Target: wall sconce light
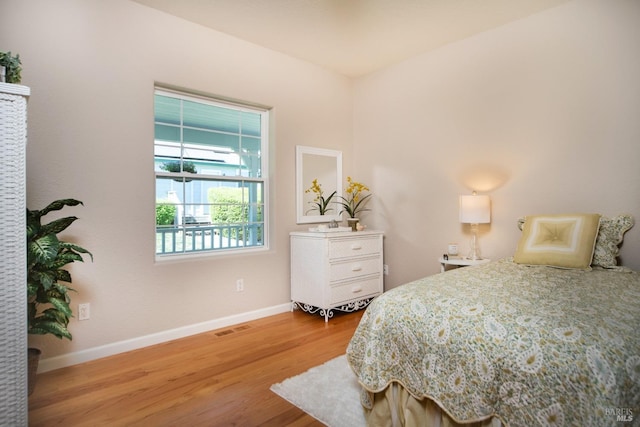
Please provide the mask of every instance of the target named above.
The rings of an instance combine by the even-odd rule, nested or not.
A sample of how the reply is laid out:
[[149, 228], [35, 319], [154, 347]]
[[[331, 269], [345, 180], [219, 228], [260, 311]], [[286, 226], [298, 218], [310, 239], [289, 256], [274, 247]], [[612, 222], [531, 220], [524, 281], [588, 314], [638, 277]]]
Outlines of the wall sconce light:
[[459, 219], [461, 223], [467, 223], [471, 225], [472, 237], [470, 245], [470, 252], [467, 258], [473, 260], [478, 260], [482, 259], [478, 242], [477, 235], [478, 224], [490, 223], [490, 198], [486, 195], [477, 195], [475, 190], [472, 195], [461, 195], [459, 199]]

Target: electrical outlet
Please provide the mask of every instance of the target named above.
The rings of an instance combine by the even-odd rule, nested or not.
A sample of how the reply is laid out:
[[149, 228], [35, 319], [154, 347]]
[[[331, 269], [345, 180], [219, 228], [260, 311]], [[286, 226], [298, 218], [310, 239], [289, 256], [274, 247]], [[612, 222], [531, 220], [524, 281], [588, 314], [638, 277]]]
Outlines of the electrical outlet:
[[243, 279], [237, 279], [236, 284], [236, 290], [237, 292], [241, 292], [244, 291], [244, 283]]
[[90, 319], [90, 303], [83, 303], [78, 305], [78, 319], [81, 321]]
[[389, 273], [389, 266], [386, 264], [384, 264], [383, 267], [383, 273], [384, 275], [388, 275]]

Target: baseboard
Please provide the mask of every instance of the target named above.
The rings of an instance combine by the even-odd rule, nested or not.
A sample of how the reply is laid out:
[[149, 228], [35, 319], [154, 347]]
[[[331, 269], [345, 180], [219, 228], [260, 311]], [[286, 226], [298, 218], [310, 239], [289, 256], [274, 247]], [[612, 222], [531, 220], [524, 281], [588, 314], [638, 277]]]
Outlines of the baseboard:
[[286, 312], [291, 310], [291, 303], [280, 305], [212, 320], [135, 338], [75, 352], [40, 360], [37, 373], [41, 373], [98, 359], [133, 350], [217, 329], [261, 318]]

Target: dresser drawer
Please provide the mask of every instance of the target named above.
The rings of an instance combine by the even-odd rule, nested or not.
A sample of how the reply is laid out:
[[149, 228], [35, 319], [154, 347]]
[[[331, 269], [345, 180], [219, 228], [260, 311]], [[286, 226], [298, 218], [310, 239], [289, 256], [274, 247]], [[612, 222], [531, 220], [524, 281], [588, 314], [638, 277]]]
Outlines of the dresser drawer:
[[329, 281], [332, 282], [348, 280], [362, 276], [378, 273], [381, 273], [381, 262], [379, 257], [378, 258], [358, 259], [346, 262], [334, 263], [330, 265]]
[[381, 239], [376, 237], [369, 238], [363, 238], [344, 240], [332, 240], [329, 244], [329, 258], [333, 259], [357, 256], [365, 256], [380, 253], [382, 249], [381, 246]]
[[338, 304], [367, 297], [375, 296], [381, 293], [380, 277], [376, 277], [369, 279], [342, 284], [330, 287], [330, 304]]

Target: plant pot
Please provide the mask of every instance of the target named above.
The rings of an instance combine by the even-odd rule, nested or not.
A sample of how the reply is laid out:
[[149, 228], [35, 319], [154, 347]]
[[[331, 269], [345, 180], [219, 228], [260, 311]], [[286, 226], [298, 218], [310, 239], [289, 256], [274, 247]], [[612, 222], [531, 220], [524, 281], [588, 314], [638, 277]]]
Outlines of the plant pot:
[[351, 227], [352, 231], [357, 231], [357, 225], [359, 221], [359, 219], [357, 218], [348, 218], [347, 221], [348, 226]]
[[31, 395], [35, 389], [37, 372], [41, 350], [34, 348], [28, 348], [28, 395]]

